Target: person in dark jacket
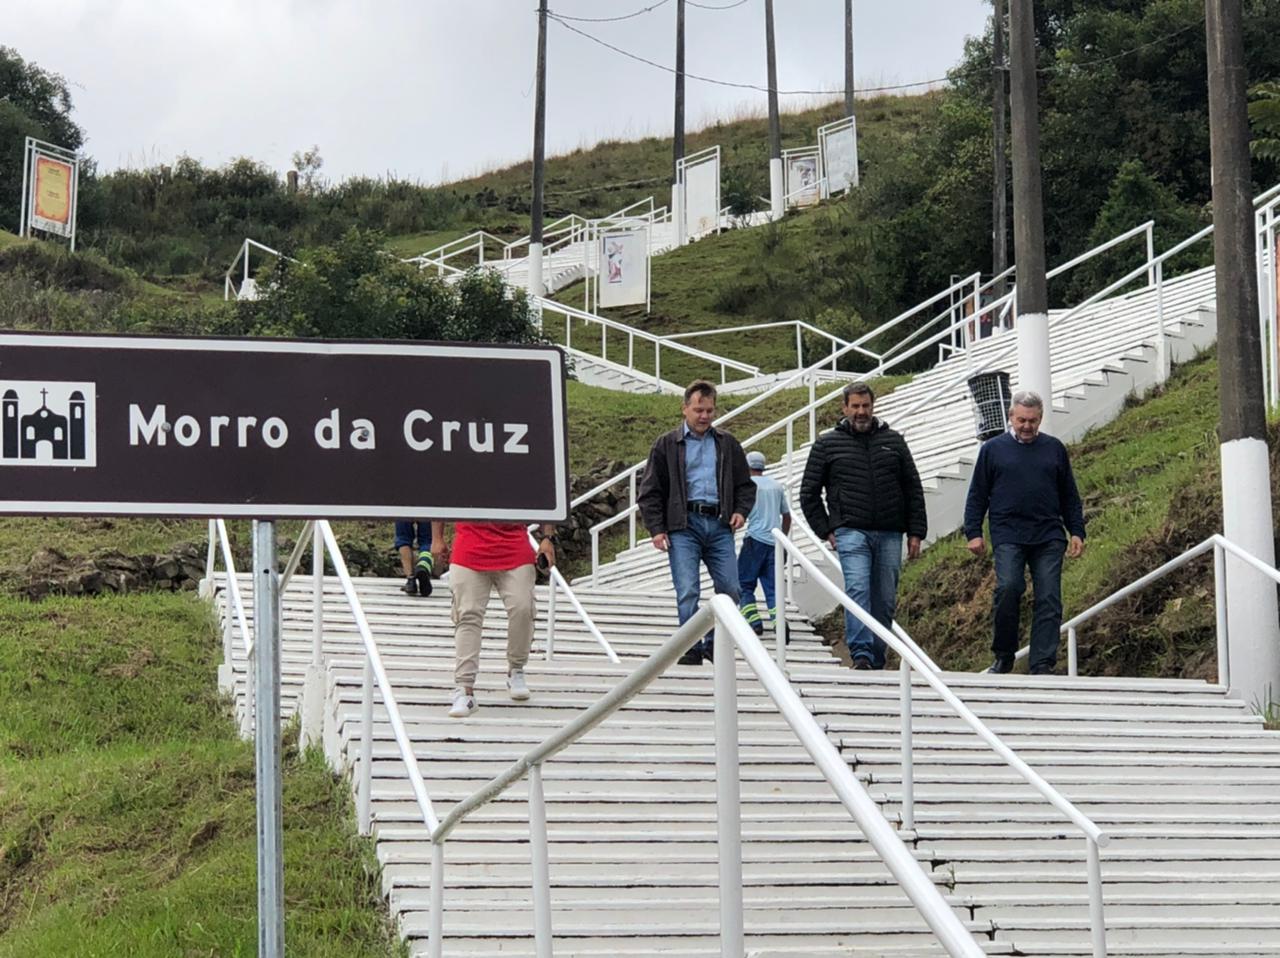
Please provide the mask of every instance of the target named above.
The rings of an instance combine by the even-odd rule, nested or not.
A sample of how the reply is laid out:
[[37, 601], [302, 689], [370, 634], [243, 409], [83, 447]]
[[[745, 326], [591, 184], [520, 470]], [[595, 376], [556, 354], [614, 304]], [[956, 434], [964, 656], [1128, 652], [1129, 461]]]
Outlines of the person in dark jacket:
[[[916, 559], [927, 532], [927, 516], [921, 479], [904, 438], [874, 416], [874, 392], [864, 383], [852, 383], [843, 390], [843, 419], [835, 428], [819, 436], [809, 454], [800, 491], [800, 504], [807, 522], [818, 536], [826, 538], [839, 555], [846, 590], [851, 599], [887, 628], [893, 622], [902, 557], [903, 534], [907, 535], [907, 555]], [[846, 639], [855, 669], [884, 669], [886, 644], [847, 610], [845, 616]]]
[[983, 520], [988, 514], [997, 583], [993, 601], [993, 649], [996, 659], [988, 671], [996, 674], [1012, 672], [1019, 643], [1019, 617], [1027, 568], [1031, 571], [1034, 599], [1031, 633], [1030, 668], [1031, 674], [1051, 674], [1055, 668], [1062, 615], [1061, 580], [1063, 554], [1075, 558], [1084, 552], [1085, 526], [1081, 502], [1066, 449], [1060, 440], [1039, 431], [1044, 403], [1038, 394], [1028, 391], [1014, 394], [1009, 412], [1009, 431], [986, 441], [980, 449], [966, 501], [964, 531], [971, 553], [984, 556]]
[[[716, 593], [729, 595], [736, 604], [740, 599], [734, 532], [742, 527], [755, 501], [756, 491], [742, 447], [733, 436], [712, 426], [716, 405], [716, 390], [711, 383], [698, 379], [685, 390], [682, 426], [657, 438], [651, 449], [638, 491], [638, 504], [642, 520], [650, 533], [655, 548], [667, 552], [676, 593], [679, 622], [683, 624], [695, 615], [700, 601], [700, 563], [705, 563]], [[680, 658], [680, 664], [698, 664], [714, 656], [711, 632]]]

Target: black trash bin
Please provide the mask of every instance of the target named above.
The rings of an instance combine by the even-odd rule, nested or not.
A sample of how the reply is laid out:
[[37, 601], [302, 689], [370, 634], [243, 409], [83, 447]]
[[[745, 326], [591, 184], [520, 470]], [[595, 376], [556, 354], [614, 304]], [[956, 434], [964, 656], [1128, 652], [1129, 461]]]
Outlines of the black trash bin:
[[1009, 372], [1001, 371], [992, 371], [977, 374], [966, 380], [975, 405], [977, 439], [984, 441], [998, 435], [1007, 429], [1007, 416], [1012, 397]]

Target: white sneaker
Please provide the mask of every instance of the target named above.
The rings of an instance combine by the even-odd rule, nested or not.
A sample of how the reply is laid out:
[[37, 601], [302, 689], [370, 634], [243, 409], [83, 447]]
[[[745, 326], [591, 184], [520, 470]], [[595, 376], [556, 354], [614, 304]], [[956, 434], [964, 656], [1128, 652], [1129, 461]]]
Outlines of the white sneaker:
[[452, 706], [448, 712], [448, 716], [454, 718], [461, 718], [466, 717], [473, 713], [478, 708], [475, 694], [466, 692], [464, 688], [459, 687], [455, 689]]
[[522, 669], [514, 669], [509, 672], [507, 679], [507, 686], [509, 690], [510, 697], [516, 701], [522, 701], [530, 699], [530, 691], [528, 686]]

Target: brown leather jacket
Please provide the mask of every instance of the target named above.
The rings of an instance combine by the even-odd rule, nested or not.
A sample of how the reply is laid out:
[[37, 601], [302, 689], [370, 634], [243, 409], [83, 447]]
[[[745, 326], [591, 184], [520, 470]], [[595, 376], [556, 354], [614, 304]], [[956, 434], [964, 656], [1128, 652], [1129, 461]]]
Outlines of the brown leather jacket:
[[[680, 531], [688, 526], [688, 512], [684, 446], [683, 425], [658, 437], [651, 449], [638, 490], [638, 505], [643, 522], [651, 535]], [[712, 427], [711, 432], [717, 448], [717, 482], [720, 521], [728, 525], [734, 512], [746, 518], [754, 505], [756, 492], [741, 444], [729, 433]]]

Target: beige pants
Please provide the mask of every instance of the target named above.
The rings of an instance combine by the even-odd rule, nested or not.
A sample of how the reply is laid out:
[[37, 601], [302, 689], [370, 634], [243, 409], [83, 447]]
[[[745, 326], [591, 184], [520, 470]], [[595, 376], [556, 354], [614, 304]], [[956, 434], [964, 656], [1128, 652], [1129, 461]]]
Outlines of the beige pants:
[[452, 620], [455, 626], [456, 659], [455, 680], [458, 687], [473, 688], [478, 671], [484, 618], [491, 591], [495, 587], [508, 615], [508, 632], [507, 655], [509, 669], [523, 668], [527, 663], [534, 632], [536, 609], [534, 590], [536, 575], [534, 564], [528, 564], [509, 570], [479, 571], [455, 564], [451, 566]]

